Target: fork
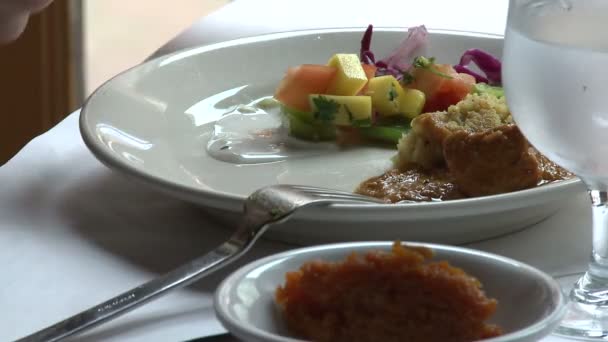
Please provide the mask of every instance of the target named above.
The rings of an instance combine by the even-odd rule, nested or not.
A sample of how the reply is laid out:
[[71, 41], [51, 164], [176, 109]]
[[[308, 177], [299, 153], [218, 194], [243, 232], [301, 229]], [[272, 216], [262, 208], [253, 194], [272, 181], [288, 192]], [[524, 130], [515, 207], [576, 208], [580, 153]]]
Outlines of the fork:
[[244, 207], [244, 218], [240, 226], [228, 240], [215, 249], [157, 278], [121, 294], [102, 303], [17, 341], [18, 342], [58, 341], [71, 335], [85, 331], [115, 318], [164, 295], [175, 289], [186, 286], [223, 267], [237, 259], [250, 249], [257, 239], [265, 233], [271, 224], [285, 220], [293, 213], [300, 208], [314, 205], [327, 205], [335, 203], [384, 203], [374, 198], [345, 192], [301, 185], [274, 185], [257, 190], [246, 199]]

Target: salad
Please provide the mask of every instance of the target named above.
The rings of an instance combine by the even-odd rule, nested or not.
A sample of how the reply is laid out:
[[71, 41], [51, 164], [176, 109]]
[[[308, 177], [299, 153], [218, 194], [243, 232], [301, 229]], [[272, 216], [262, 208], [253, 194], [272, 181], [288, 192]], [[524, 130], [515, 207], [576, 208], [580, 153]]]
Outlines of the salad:
[[442, 111], [464, 99], [470, 93], [489, 93], [498, 97], [504, 96], [501, 86], [501, 63], [497, 58], [479, 49], [471, 49], [464, 52], [458, 64], [439, 64], [433, 56], [426, 56], [422, 53], [427, 45], [427, 29], [423, 26], [410, 28], [405, 38], [395, 50], [384, 58], [378, 59], [371, 50], [373, 26], [369, 25], [362, 38], [359, 54], [339, 53], [333, 55], [325, 65], [305, 64], [289, 68], [275, 91], [274, 98], [280, 102], [283, 115], [287, 120], [290, 136], [311, 141], [369, 141], [395, 144], [411, 129], [410, 122], [422, 113]]

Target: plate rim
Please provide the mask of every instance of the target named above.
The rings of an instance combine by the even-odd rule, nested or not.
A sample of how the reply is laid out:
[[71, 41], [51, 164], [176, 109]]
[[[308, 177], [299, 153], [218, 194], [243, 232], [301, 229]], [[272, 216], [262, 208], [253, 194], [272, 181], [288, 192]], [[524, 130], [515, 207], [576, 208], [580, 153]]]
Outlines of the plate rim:
[[[172, 53], [151, 59], [127, 69], [117, 74], [103, 83], [86, 99], [80, 112], [79, 121], [79, 130], [85, 145], [97, 159], [112, 170], [116, 170], [132, 178], [162, 191], [175, 194], [179, 193], [198, 203], [202, 202], [213, 203], [210, 207], [234, 210], [238, 206], [243, 204], [247, 196], [236, 195], [219, 190], [212, 190], [191, 187], [159, 176], [141, 171], [129, 164], [124, 162], [113, 153], [109, 152], [106, 146], [97, 139], [94, 133], [88, 129], [88, 123], [90, 116], [91, 105], [112, 83], [138, 69], [154, 64], [162, 65], [180, 59], [218, 49], [240, 45], [292, 37], [312, 35], [317, 34], [363, 32], [365, 27], [354, 27], [320, 28], [284, 31], [244, 37], [181, 49]], [[487, 203], [489, 199], [494, 203], [506, 204], [502, 209], [517, 208], [521, 207], [516, 200], [521, 197], [526, 198], [530, 194], [538, 196], [548, 193], [572, 190], [583, 182], [576, 178], [556, 182], [532, 188], [494, 195], [435, 202], [396, 203], [388, 204], [332, 204], [331, 208], [347, 210], [351, 209], [380, 211], [427, 210], [442, 209], [451, 211]], [[430, 33], [502, 40], [505, 35], [473, 31], [429, 28]], [[409, 27], [381, 26], [374, 26], [374, 31], [389, 32], [404, 32]]]

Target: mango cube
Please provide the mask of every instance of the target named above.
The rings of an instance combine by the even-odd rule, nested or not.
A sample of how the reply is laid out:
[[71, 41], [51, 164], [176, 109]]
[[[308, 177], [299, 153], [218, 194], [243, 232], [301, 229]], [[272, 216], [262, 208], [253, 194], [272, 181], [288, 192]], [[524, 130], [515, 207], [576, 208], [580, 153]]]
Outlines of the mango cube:
[[404, 88], [404, 94], [400, 100], [400, 109], [403, 115], [409, 119], [413, 119], [421, 113], [425, 104], [426, 98], [425, 94], [421, 91], [417, 89]]
[[384, 75], [386, 76], [375, 77], [370, 79], [367, 88], [366, 95], [371, 95], [373, 106], [381, 116], [393, 116], [401, 114], [401, 100], [405, 95], [404, 91], [400, 84], [394, 76], [390, 75]]
[[328, 61], [328, 66], [337, 67], [337, 72], [334, 78], [330, 84], [327, 91], [327, 94], [349, 96], [356, 95], [365, 85], [368, 81], [367, 77], [358, 56], [355, 54], [336, 54]]
[[331, 95], [309, 94], [310, 104], [314, 115], [318, 116], [318, 120], [331, 121], [334, 125], [341, 126], [358, 126], [362, 127], [371, 125], [372, 107], [372, 99], [368, 96], [345, 96]]

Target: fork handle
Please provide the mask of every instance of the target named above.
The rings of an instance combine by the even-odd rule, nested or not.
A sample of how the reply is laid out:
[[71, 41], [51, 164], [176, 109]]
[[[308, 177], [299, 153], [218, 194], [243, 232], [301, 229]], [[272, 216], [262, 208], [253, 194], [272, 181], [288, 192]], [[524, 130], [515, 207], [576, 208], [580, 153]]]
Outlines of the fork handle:
[[64, 338], [91, 328], [128, 312], [156, 298], [165, 294], [170, 290], [188, 285], [232, 261], [236, 259], [249, 249], [252, 244], [253, 239], [242, 239], [237, 232], [235, 236], [212, 251], [174, 270], [169, 272], [162, 276], [121, 294], [100, 304], [19, 340], [15, 342], [59, 341]]

